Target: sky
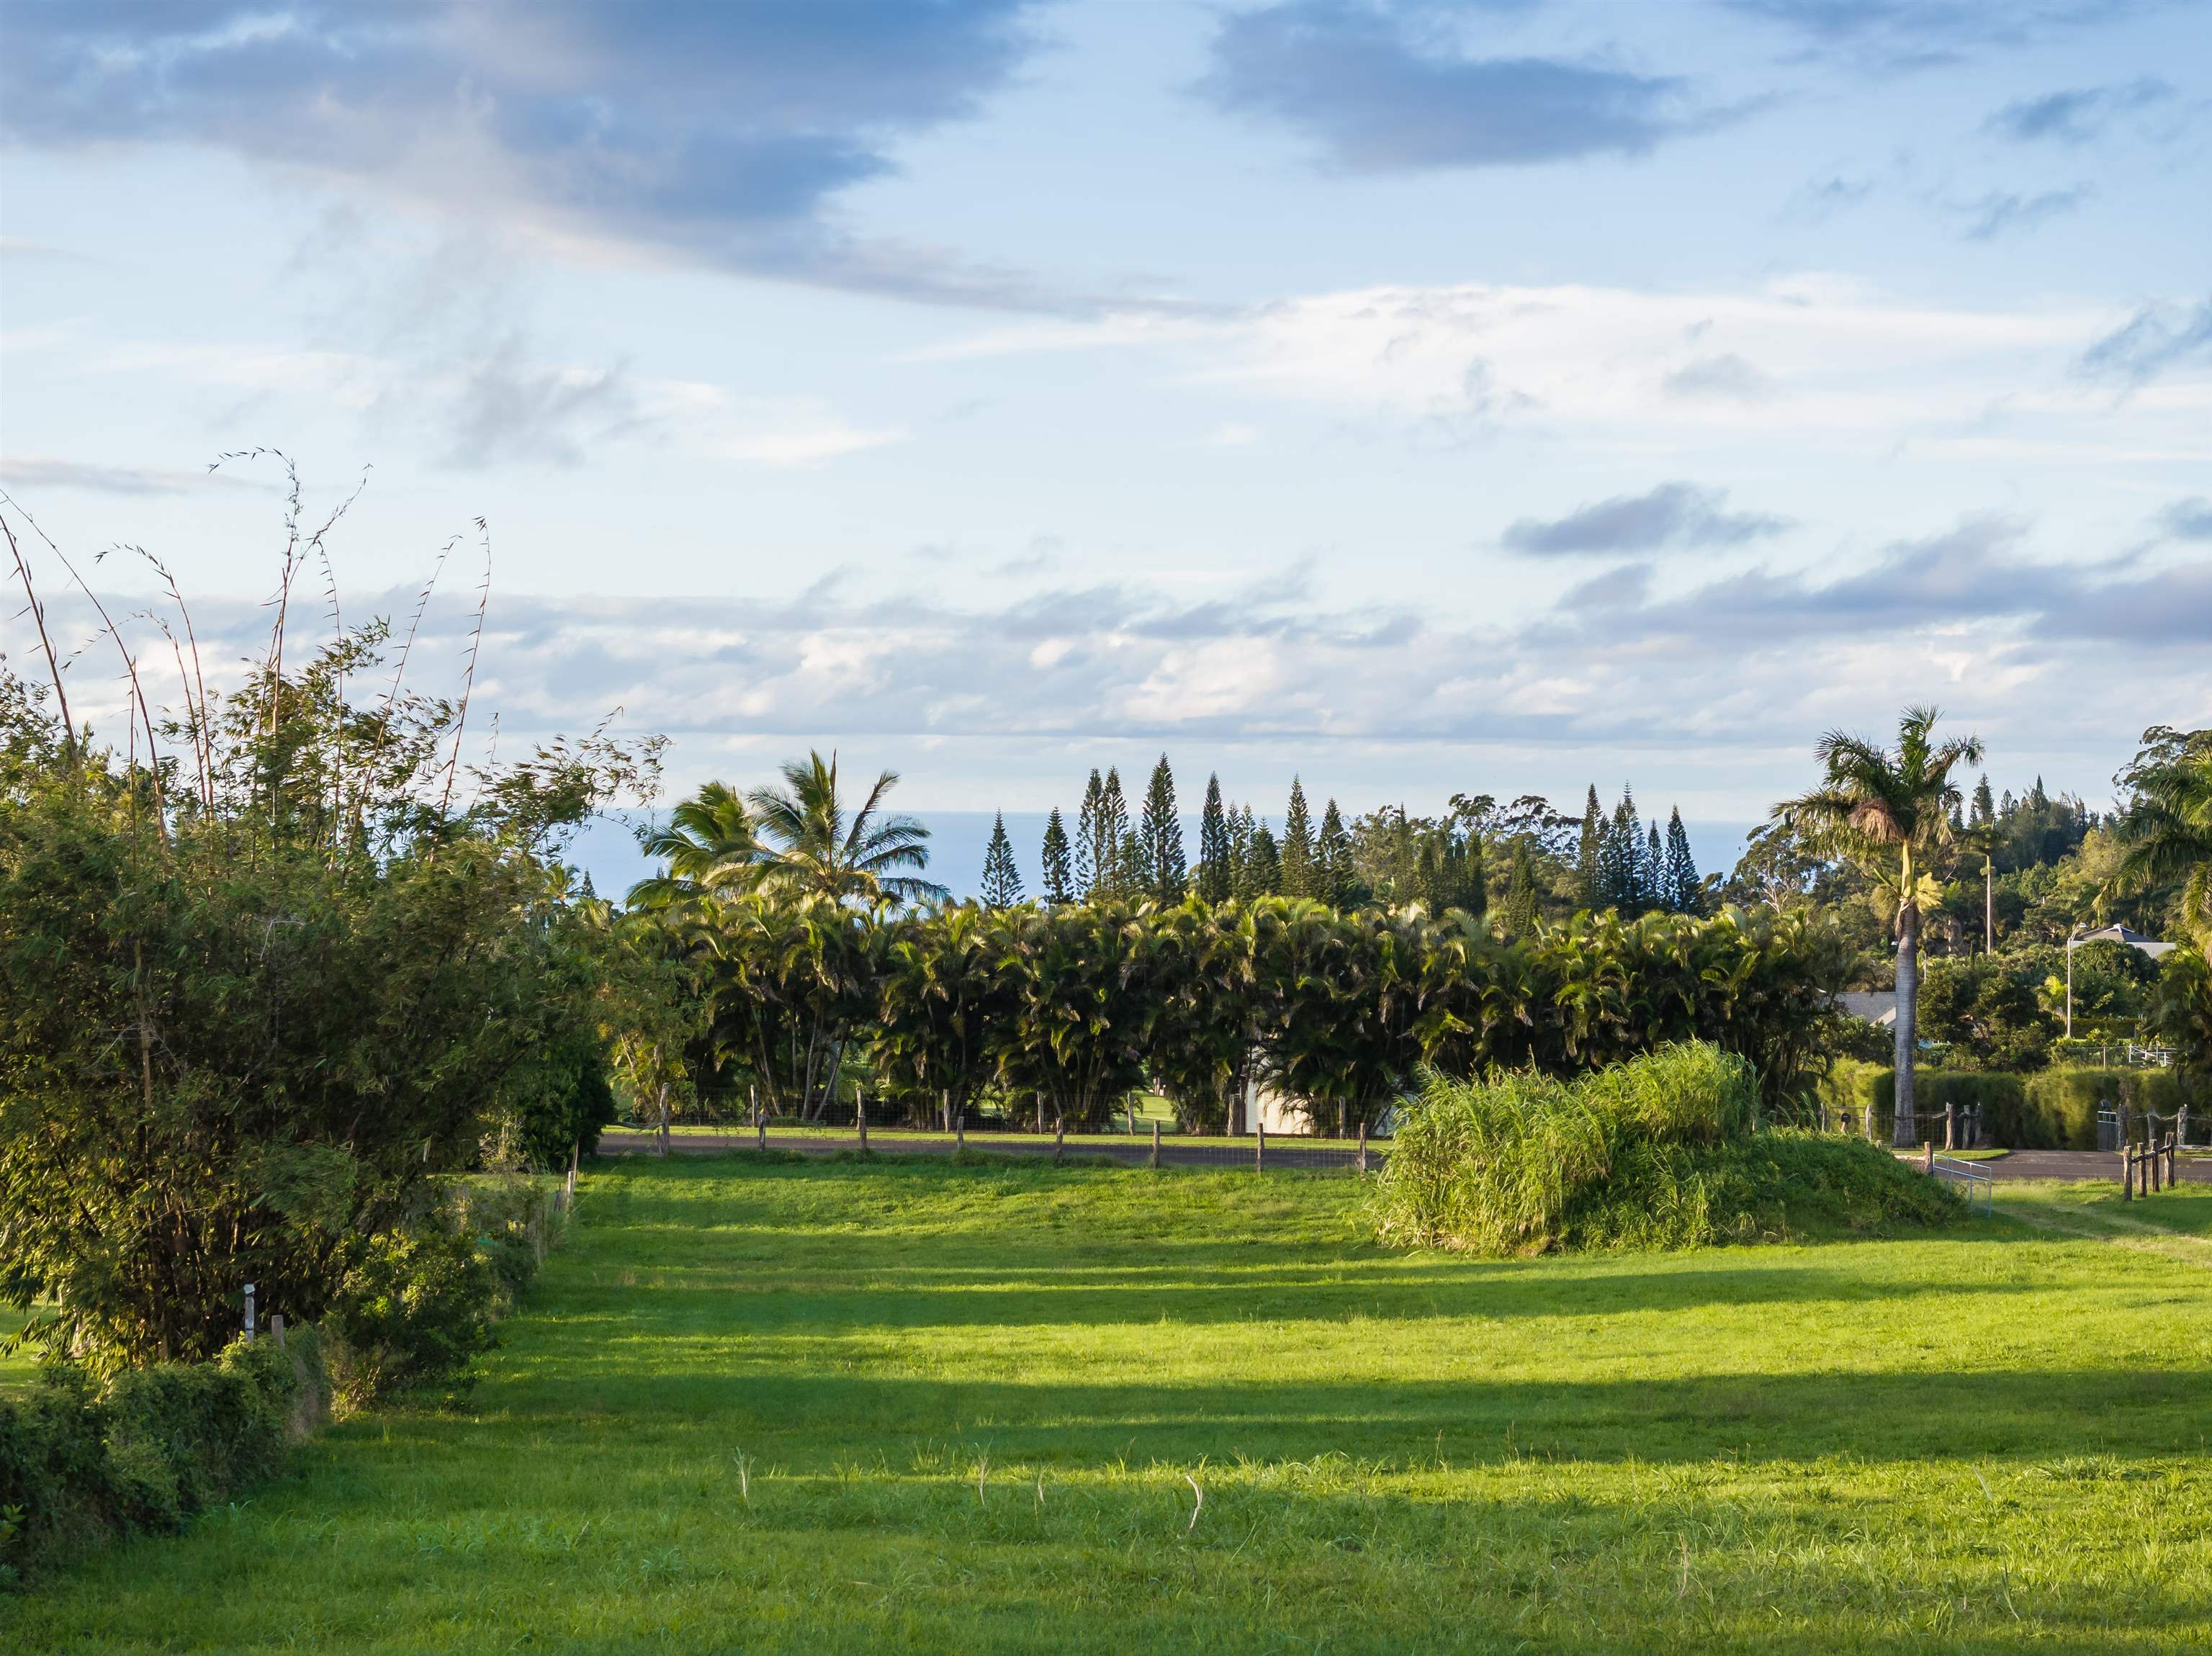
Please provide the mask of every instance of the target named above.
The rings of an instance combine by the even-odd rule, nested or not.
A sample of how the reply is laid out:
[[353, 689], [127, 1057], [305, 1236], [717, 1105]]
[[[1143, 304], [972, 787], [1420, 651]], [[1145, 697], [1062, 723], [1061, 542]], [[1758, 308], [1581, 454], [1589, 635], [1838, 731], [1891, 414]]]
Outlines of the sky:
[[[2145, 726], [2212, 720], [2212, 6], [2070, 0], [1735, 0], [1633, 4], [552, 3], [14, 3], [0, 9], [0, 487], [72, 556], [140, 546], [167, 562], [226, 662], [264, 629], [284, 528], [283, 452], [315, 522], [353, 498], [328, 541], [343, 621], [408, 615], [434, 573], [422, 658], [458, 684], [488, 555], [492, 597], [477, 691], [507, 743], [598, 726], [669, 736], [667, 785], [757, 784], [811, 746], [904, 777], [896, 798], [921, 814], [1072, 810], [1093, 765], [1140, 777], [1166, 751], [1193, 807], [1207, 773], [1277, 820], [1293, 774], [1314, 798], [1434, 811], [1453, 793], [1618, 794], [1703, 823], [1747, 823], [1809, 781], [1822, 731], [1879, 731], [1917, 701], [1984, 737], [1999, 786], [2043, 778], [2101, 805]], [[153, 603], [152, 570], [127, 551], [97, 566], [122, 611]], [[71, 667], [74, 700], [114, 723], [113, 674], [93, 651]], [[56, 613], [92, 633], [33, 543]]]

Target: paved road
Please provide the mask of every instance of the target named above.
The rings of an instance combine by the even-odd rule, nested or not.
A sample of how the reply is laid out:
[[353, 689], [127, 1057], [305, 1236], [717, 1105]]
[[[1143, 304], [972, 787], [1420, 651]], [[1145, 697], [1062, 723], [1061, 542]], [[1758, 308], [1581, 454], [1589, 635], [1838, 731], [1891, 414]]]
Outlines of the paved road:
[[[1312, 1142], [1271, 1136], [1264, 1154], [1267, 1170], [1348, 1168], [1357, 1165], [1358, 1146], [1341, 1141]], [[1255, 1153], [1252, 1146], [1178, 1144], [1173, 1137], [1162, 1137], [1159, 1157], [1162, 1166], [1254, 1167]], [[1152, 1143], [1148, 1137], [1095, 1135], [1068, 1138], [1065, 1148], [1069, 1156], [1108, 1157], [1133, 1166], [1150, 1161]], [[771, 1149], [819, 1156], [856, 1149], [857, 1137], [846, 1132], [817, 1137], [775, 1133], [769, 1138]], [[757, 1148], [757, 1139], [752, 1132], [671, 1135], [670, 1148], [678, 1153], [701, 1154]], [[1005, 1156], [1050, 1158], [1055, 1147], [1048, 1142], [977, 1132], [966, 1138], [968, 1149]], [[876, 1137], [871, 1139], [871, 1149], [894, 1154], [950, 1154], [957, 1147], [951, 1137]], [[599, 1154], [643, 1154], [655, 1150], [659, 1138], [653, 1132], [610, 1129], [602, 1134], [598, 1147]], [[1369, 1146], [1370, 1167], [1380, 1168], [1387, 1154], [1382, 1146]]]
[[[2122, 1177], [2119, 1153], [2045, 1150], [2018, 1150], [1997, 1160], [1973, 1162], [1969, 1165], [1996, 1180], [2104, 1180], [2118, 1184]], [[2212, 1182], [2212, 1163], [2183, 1158], [2179, 1164], [2179, 1179], [2185, 1182]]]

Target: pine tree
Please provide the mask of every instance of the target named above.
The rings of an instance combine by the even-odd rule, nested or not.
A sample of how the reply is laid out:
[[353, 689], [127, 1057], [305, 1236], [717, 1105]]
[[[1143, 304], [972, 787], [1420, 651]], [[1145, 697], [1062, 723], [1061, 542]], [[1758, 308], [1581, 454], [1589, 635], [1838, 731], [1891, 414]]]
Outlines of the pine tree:
[[1314, 897], [1320, 895], [1316, 877], [1314, 839], [1308, 808], [1299, 778], [1294, 776], [1286, 812], [1285, 827], [1280, 841], [1281, 891], [1285, 896]]
[[1042, 849], [1042, 897], [1048, 904], [1062, 905], [1073, 901], [1074, 887], [1072, 876], [1070, 845], [1060, 811], [1055, 806], [1051, 812], [1044, 833]]
[[1665, 854], [1660, 827], [1656, 818], [1651, 820], [1639, 867], [1639, 912], [1669, 908], [1672, 905], [1665, 878]]
[[1584, 816], [1582, 822], [1577, 857], [1577, 895], [1581, 907], [1595, 911], [1608, 906], [1602, 855], [1606, 825], [1594, 783], [1589, 788]]
[[1143, 852], [1143, 885], [1155, 900], [1164, 904], [1182, 901], [1188, 886], [1187, 854], [1178, 812], [1173, 777], [1167, 756], [1163, 753], [1150, 779], [1141, 813], [1139, 837]]
[[1201, 816], [1200, 853], [1195, 885], [1199, 897], [1212, 904], [1227, 900], [1235, 891], [1231, 831], [1216, 774], [1210, 774]]
[[1249, 889], [1248, 880], [1255, 828], [1255, 820], [1249, 804], [1231, 809], [1228, 814], [1231, 856], [1231, 870], [1232, 895], [1241, 901], [1253, 895]]
[[1254, 830], [1246, 862], [1244, 894], [1249, 899], [1280, 894], [1281, 870], [1279, 848], [1272, 833], [1263, 818]]
[[1126, 854], [1126, 844], [1130, 834], [1127, 804], [1116, 767], [1109, 767], [1102, 787], [1098, 819], [1097, 895], [1126, 895], [1133, 884], [1133, 864]]
[[1988, 826], [1995, 822], [1996, 810], [1987, 774], [1983, 773], [1973, 792], [1971, 822], [1975, 827]]
[[981, 895], [984, 903], [994, 908], [1005, 908], [1020, 901], [1024, 888], [1001, 813], [996, 816], [994, 831], [988, 844], [982, 872]]
[[1511, 937], [1525, 939], [1534, 936], [1538, 913], [1535, 867], [1527, 836], [1516, 837], [1510, 873], [1510, 890], [1504, 907], [1504, 929]]
[[1340, 909], [1352, 907], [1355, 895], [1352, 844], [1336, 802], [1333, 798], [1328, 801], [1314, 851], [1319, 878], [1316, 895], [1331, 906]]
[[1601, 831], [1597, 854], [1599, 906], [1616, 910], [1626, 919], [1637, 913], [1639, 892], [1639, 866], [1642, 858], [1642, 834], [1631, 795], [1626, 791]]
[[1147, 886], [1147, 860], [1145, 847], [1137, 829], [1131, 828], [1124, 830], [1115, 864], [1114, 890], [1115, 895], [1125, 899], [1133, 899], [1144, 894]]
[[1077, 895], [1086, 901], [1097, 895], [1107, 864], [1101, 854], [1103, 841], [1101, 824], [1103, 790], [1099, 771], [1092, 767], [1079, 812], [1074, 847], [1074, 885]]
[[1668, 831], [1662, 886], [1666, 906], [1675, 912], [1691, 915], [1702, 915], [1705, 909], [1704, 889], [1695, 864], [1686, 833], [1676, 806], [1671, 813]]

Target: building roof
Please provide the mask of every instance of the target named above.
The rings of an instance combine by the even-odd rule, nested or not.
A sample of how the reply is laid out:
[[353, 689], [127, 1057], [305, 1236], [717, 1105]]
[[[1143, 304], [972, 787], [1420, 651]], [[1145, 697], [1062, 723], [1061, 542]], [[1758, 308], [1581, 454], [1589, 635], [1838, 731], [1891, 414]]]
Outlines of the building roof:
[[1896, 995], [1891, 991], [1846, 992], [1837, 996], [1838, 1005], [1849, 1015], [1883, 1027], [1893, 1027], [1896, 1016]]
[[2116, 924], [2081, 934], [2076, 942], [2109, 941], [2128, 944], [2139, 949], [2151, 958], [2160, 958], [2177, 946], [2172, 943], [2155, 940], [2122, 924]]

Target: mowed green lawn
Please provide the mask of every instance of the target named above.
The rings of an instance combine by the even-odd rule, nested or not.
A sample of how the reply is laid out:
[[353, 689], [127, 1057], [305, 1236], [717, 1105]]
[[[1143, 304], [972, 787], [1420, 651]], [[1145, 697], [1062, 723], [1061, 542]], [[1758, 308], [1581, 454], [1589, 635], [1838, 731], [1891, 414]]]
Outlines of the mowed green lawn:
[[[882, 1163], [754, 1164], [730, 1158], [629, 1161], [590, 1170], [580, 1222], [465, 1407], [358, 1418], [302, 1450], [302, 1476], [205, 1519], [187, 1536], [120, 1549], [0, 1609], [10, 1651], [315, 1649], [395, 1651], [2168, 1651], [2212, 1645], [2212, 1273], [2189, 1259], [2112, 1246], [2078, 1200], [2034, 1194], [2081, 1235], [1987, 1220], [1938, 1238], [1680, 1254], [1486, 1261], [1382, 1252], [1365, 1240], [1351, 1177]], [[2212, 1215], [2212, 1191], [2139, 1204], [2135, 1212]]]

